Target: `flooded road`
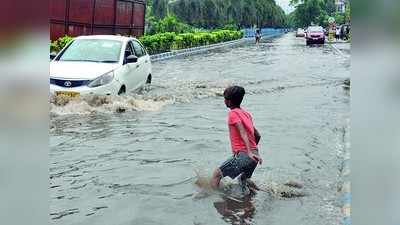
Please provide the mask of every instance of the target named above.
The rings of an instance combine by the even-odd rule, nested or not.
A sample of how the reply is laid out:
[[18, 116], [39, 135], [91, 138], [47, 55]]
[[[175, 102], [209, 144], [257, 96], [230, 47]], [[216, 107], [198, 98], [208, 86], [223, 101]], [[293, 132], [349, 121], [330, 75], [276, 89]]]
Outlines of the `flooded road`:
[[[213, 50], [208, 53], [153, 63], [153, 84], [150, 90], [122, 97], [104, 98], [89, 98], [82, 100], [67, 101], [60, 99], [50, 105], [50, 216], [52, 224], [107, 225], [189, 225], [239, 224], [278, 225], [321, 225], [340, 224], [343, 215], [341, 211], [342, 181], [340, 177], [347, 139], [350, 104], [349, 91], [343, 88], [343, 81], [350, 76], [350, 61], [328, 45], [305, 47], [305, 40], [290, 34], [255, 45], [251, 42], [234, 47]], [[284, 188], [281, 184], [291, 181], [303, 184], [302, 191], [308, 195], [301, 198], [282, 198], [266, 192], [258, 192], [254, 197], [237, 199], [219, 194], [198, 195], [203, 192], [195, 184], [198, 174], [208, 175], [230, 155], [230, 147], [226, 122], [227, 111], [221, 95], [225, 87], [233, 84], [244, 86], [247, 93], [241, 106], [253, 114], [256, 126], [261, 134], [260, 151], [265, 163], [256, 169], [252, 179], [262, 187]]]

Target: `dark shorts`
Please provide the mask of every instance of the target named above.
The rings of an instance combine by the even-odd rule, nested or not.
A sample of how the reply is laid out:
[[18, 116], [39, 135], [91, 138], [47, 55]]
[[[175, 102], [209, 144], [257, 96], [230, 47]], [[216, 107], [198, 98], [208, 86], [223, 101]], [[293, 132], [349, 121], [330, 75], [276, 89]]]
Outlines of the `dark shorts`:
[[257, 162], [251, 159], [246, 153], [241, 152], [231, 157], [220, 166], [219, 169], [221, 170], [223, 177], [228, 176], [233, 179], [240, 175], [242, 172], [244, 177], [242, 178], [251, 178], [252, 175], [257, 165]]

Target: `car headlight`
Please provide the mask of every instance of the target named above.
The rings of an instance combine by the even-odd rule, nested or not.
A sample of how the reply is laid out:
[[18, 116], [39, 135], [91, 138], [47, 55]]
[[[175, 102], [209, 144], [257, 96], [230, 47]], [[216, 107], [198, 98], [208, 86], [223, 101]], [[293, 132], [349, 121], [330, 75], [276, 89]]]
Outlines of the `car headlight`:
[[89, 83], [88, 82], [88, 86], [94, 88], [92, 87], [97, 87], [105, 85], [109, 83], [113, 80], [114, 76], [114, 72], [112, 71], [111, 71], [95, 79]]

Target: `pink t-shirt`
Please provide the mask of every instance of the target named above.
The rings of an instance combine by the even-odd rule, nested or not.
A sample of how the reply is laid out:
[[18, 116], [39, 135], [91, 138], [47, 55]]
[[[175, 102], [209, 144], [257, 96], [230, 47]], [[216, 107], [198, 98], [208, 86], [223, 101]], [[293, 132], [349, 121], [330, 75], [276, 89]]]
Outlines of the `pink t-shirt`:
[[243, 140], [240, 135], [240, 133], [238, 129], [235, 125], [236, 123], [241, 122], [245, 129], [247, 133], [249, 140], [251, 149], [256, 149], [257, 145], [255, 139], [254, 131], [254, 127], [251, 114], [248, 112], [240, 108], [236, 108], [231, 110], [230, 109], [228, 116], [228, 123], [230, 139], [231, 143], [232, 151], [234, 154], [239, 152], [242, 151], [246, 152], [246, 146]]

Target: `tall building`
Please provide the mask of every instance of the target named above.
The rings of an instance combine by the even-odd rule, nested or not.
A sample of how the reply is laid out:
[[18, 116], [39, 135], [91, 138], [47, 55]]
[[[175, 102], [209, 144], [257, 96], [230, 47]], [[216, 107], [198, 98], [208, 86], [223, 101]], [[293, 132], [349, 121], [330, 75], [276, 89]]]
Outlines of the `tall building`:
[[344, 13], [346, 8], [345, 1], [346, 0], [335, 0], [336, 10], [341, 13]]

